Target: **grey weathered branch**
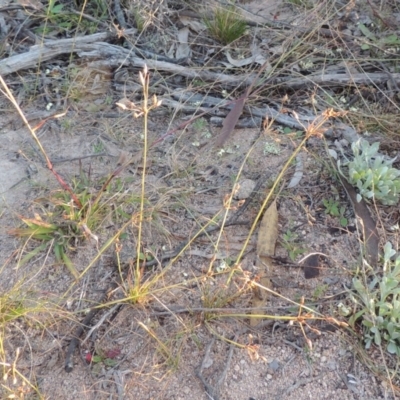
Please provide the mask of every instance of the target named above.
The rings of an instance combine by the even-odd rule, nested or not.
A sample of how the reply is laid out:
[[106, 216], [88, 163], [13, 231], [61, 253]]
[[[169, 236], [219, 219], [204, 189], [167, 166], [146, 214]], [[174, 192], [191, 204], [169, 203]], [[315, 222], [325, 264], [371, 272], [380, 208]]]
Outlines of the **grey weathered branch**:
[[[93, 43], [100, 42], [113, 38], [115, 34], [111, 32], [103, 32], [85, 36], [70, 38], [71, 39], [51, 40], [45, 41], [39, 45], [32, 46], [28, 52], [9, 57], [0, 61], [0, 74], [3, 76], [25, 69], [35, 67], [42, 62], [49, 60], [63, 54], [69, 54], [85, 50], [89, 51], [92, 49]], [[137, 30], [131, 29], [124, 32], [127, 33], [134, 34]]]
[[[243, 85], [248, 86], [254, 77], [252, 74], [240, 75], [229, 75], [213, 72], [199, 68], [187, 67], [163, 61], [148, 59], [143, 59], [136, 56], [135, 51], [104, 42], [108, 38], [112, 37], [112, 33], [100, 33], [92, 35], [70, 39], [66, 39], [47, 41], [40, 45], [32, 46], [28, 52], [13, 56], [0, 61], [0, 74], [4, 76], [17, 71], [35, 67], [40, 63], [46, 61], [63, 54], [67, 54], [76, 53], [79, 57], [90, 60], [98, 59], [99, 64], [105, 67], [117, 68], [123, 66], [129, 66], [143, 68], [145, 64], [150, 69], [169, 72], [170, 74], [181, 75], [193, 79], [200, 79], [205, 81], [218, 83], [236, 87]], [[124, 31], [124, 34], [135, 32], [135, 29]]]
[[[286, 78], [277, 78], [274, 83], [287, 88], [298, 89], [313, 86], [330, 87], [367, 85], [377, 85], [385, 83], [389, 80], [387, 72], [361, 73], [355, 73], [349, 74], [345, 73], [325, 74], [322, 72], [318, 72], [317, 74], [299, 77], [299, 78], [290, 77]], [[391, 73], [391, 79], [398, 84], [400, 84], [400, 73]]]
[[[63, 54], [75, 53], [80, 57], [91, 61], [95, 60], [104, 67], [116, 68], [123, 66], [142, 68], [146, 65], [150, 69], [167, 72], [171, 74], [184, 76], [191, 79], [200, 79], [204, 81], [221, 84], [231, 87], [247, 87], [253, 82], [255, 74], [229, 75], [212, 71], [198, 67], [187, 67], [169, 62], [152, 59], [144, 59], [137, 56], [134, 49], [128, 49], [105, 42], [117, 34], [110, 32], [104, 32], [91, 35], [66, 39], [46, 41], [39, 45], [32, 46], [30, 51], [10, 57], [0, 61], [0, 74], [4, 76], [28, 68], [34, 68], [39, 64]], [[296, 89], [311, 86], [337, 86], [381, 84], [387, 82], [389, 76], [384, 72], [373, 73], [337, 74], [326, 74], [322, 72], [312, 75], [299, 77], [275, 78], [273, 84], [286, 88]], [[392, 73], [390, 79], [400, 85], [400, 73]], [[123, 31], [125, 35], [134, 34], [136, 29], [130, 29]]]

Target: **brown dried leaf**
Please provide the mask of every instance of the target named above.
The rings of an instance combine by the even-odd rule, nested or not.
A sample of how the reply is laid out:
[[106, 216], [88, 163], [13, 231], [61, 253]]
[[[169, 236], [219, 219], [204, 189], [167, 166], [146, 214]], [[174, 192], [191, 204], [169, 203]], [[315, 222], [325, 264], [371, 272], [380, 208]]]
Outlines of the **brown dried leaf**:
[[[257, 246], [257, 262], [256, 264], [259, 270], [260, 278], [260, 285], [270, 288], [270, 281], [269, 277], [272, 265], [272, 261], [271, 257], [274, 256], [276, 243], [278, 236], [278, 214], [276, 202], [275, 200], [269, 207], [265, 213], [261, 222], [258, 235]], [[253, 294], [252, 307], [260, 308], [264, 307], [268, 298], [268, 295], [266, 291], [257, 287]], [[250, 325], [253, 326], [257, 325], [259, 320], [256, 318], [250, 318]], [[253, 310], [251, 314], [259, 314], [261, 310]]]
[[225, 118], [223, 122], [223, 126], [221, 131], [216, 141], [215, 145], [218, 147], [222, 147], [231, 134], [237, 123], [242, 113], [247, 96], [247, 91], [245, 95], [236, 101], [235, 105]]
[[363, 198], [359, 203], [357, 200], [357, 194], [353, 186], [349, 184], [345, 178], [339, 174], [339, 178], [347, 193], [351, 201], [353, 208], [362, 231], [365, 248], [366, 258], [371, 267], [376, 267], [379, 259], [379, 236], [375, 222], [372, 218], [368, 208]]

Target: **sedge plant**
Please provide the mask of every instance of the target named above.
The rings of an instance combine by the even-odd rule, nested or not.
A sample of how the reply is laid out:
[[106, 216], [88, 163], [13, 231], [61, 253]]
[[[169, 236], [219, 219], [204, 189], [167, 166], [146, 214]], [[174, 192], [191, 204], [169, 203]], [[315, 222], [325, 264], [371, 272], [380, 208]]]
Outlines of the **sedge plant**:
[[233, 42], [241, 37], [245, 34], [247, 27], [246, 23], [239, 15], [237, 10], [234, 6], [230, 6], [226, 8], [220, 7], [216, 9], [212, 18], [206, 17], [204, 18], [204, 22], [209, 32], [213, 38], [225, 45]]

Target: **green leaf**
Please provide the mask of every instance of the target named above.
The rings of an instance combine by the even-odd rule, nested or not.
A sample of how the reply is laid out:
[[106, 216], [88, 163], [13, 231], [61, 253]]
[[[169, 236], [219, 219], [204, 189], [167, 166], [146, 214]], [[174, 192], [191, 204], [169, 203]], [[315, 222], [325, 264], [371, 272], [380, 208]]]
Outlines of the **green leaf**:
[[107, 366], [112, 367], [116, 365], [117, 364], [117, 360], [112, 359], [108, 358], [104, 359], [104, 364]]
[[397, 35], [393, 34], [388, 36], [385, 38], [383, 38], [379, 41], [382, 43], [388, 45], [396, 45], [400, 44], [400, 41]]
[[69, 258], [63, 250], [61, 256], [62, 256], [62, 260], [75, 279], [78, 280], [79, 276], [79, 272], [76, 269], [72, 262]]
[[391, 341], [388, 344], [387, 348], [388, 352], [392, 354], [396, 354], [398, 350], [398, 347], [395, 342]]
[[102, 361], [104, 359], [101, 356], [97, 355], [96, 355], [92, 357], [91, 362], [94, 363], [98, 363]]
[[62, 261], [62, 255], [63, 251], [62, 246], [57, 243], [54, 246], [54, 253], [57, 261], [60, 262]]
[[343, 217], [340, 218], [340, 223], [342, 227], [346, 227], [348, 225], [348, 221], [347, 218]]
[[45, 249], [48, 245], [48, 243], [42, 243], [42, 244], [31, 251], [22, 258], [19, 264], [21, 266], [22, 266], [32, 259], [35, 256], [40, 252]]
[[64, 6], [62, 5], [64, 4], [59, 4], [55, 6], [51, 9], [51, 13], [53, 14], [57, 14], [61, 13], [61, 10], [62, 12]]
[[378, 328], [374, 327], [370, 329], [373, 334], [374, 332], [374, 341], [377, 346], [380, 346], [382, 342], [381, 334]]
[[363, 325], [368, 328], [371, 329], [374, 325], [371, 321], [364, 319], [362, 322]]

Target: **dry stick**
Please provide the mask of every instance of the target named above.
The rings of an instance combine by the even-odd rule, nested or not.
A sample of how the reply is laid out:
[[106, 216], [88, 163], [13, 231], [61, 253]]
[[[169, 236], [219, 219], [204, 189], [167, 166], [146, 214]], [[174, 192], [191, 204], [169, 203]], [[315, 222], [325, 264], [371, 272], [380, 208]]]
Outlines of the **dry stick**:
[[105, 156], [109, 157], [113, 157], [111, 154], [104, 152], [101, 153], [91, 154], [83, 156], [74, 157], [70, 158], [61, 158], [53, 159], [51, 163], [56, 164], [81, 160], [89, 158], [101, 157]]

